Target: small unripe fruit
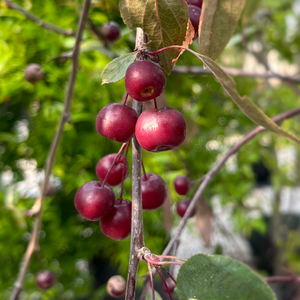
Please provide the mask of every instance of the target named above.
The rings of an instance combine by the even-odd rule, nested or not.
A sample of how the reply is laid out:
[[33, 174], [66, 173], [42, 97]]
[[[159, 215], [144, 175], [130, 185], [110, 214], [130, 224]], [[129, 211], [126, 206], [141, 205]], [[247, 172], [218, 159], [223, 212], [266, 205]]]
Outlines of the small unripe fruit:
[[197, 39], [198, 37], [199, 22], [200, 22], [201, 9], [199, 7], [192, 5], [188, 5], [189, 11], [189, 17], [192, 24], [194, 28], [195, 34], [193, 40]]
[[103, 136], [111, 139], [121, 143], [124, 143], [128, 141], [133, 137], [135, 130], [135, 126], [138, 118], [135, 110], [125, 105], [118, 103], [109, 104], [100, 110], [96, 119], [96, 128], [99, 134]]
[[108, 281], [106, 287], [108, 294], [113, 297], [120, 297], [124, 295], [126, 290], [126, 283], [125, 279], [122, 276], [118, 275], [114, 275], [116, 276], [112, 276]]
[[[187, 209], [190, 204], [190, 200], [188, 199], [185, 199], [181, 200], [181, 201], [177, 203], [177, 207], [176, 208], [177, 212], [180, 217], [183, 217]], [[189, 214], [189, 218], [193, 217], [194, 216], [196, 212], [196, 208], [194, 207], [190, 215]]]
[[26, 81], [33, 83], [40, 81], [43, 77], [44, 74], [42, 69], [40, 65], [36, 64], [31, 64], [27, 66], [24, 73], [24, 77]]
[[[127, 161], [125, 157], [124, 156], [120, 156], [115, 163], [108, 177], [107, 178], [106, 183], [111, 186], [115, 186], [121, 184], [122, 182], [123, 171], [125, 167], [124, 181], [126, 179], [129, 173], [129, 166]], [[114, 154], [110, 154], [105, 156], [99, 160], [96, 166], [96, 173], [99, 179], [99, 180], [103, 182], [105, 178], [107, 173], [111, 166], [114, 160], [117, 155], [115, 152]]]
[[50, 288], [55, 284], [56, 280], [55, 274], [52, 271], [48, 270], [41, 270], [36, 276], [36, 285], [41, 289], [46, 290]]
[[190, 184], [189, 179], [185, 176], [178, 176], [174, 181], [174, 185], [176, 192], [180, 195], [185, 195], [189, 192]]
[[82, 186], [80, 188], [77, 192], [75, 196], [74, 203], [77, 210], [84, 218], [91, 221], [95, 221], [100, 219], [103, 215], [107, 213], [113, 208], [115, 201], [115, 196], [113, 191], [109, 187], [105, 186], [101, 187], [101, 182], [97, 181], [91, 181], [86, 183]]
[[113, 21], [109, 21], [109, 22], [103, 25], [100, 31], [104, 39], [110, 42], [114, 42], [119, 39], [120, 35], [120, 27], [117, 23]]
[[184, 142], [186, 134], [186, 124], [184, 118], [180, 112], [175, 109], [169, 107], [165, 107], [160, 109], [153, 109], [145, 110], [139, 117], [137, 122], [135, 131], [136, 137], [139, 143], [145, 150], [153, 152], [158, 152], [172, 150], [177, 148]]
[[115, 240], [120, 241], [125, 239], [130, 236], [131, 232], [131, 202], [127, 200], [123, 199], [119, 199], [115, 201], [113, 209], [108, 213], [103, 216], [100, 220], [100, 226], [103, 234]]
[[125, 86], [128, 93], [132, 98], [138, 101], [145, 101], [153, 99], [159, 96], [164, 90], [166, 83], [166, 79], [164, 74], [162, 70], [158, 66], [153, 63], [149, 61], [136, 61], [128, 67], [126, 72], [125, 79]]

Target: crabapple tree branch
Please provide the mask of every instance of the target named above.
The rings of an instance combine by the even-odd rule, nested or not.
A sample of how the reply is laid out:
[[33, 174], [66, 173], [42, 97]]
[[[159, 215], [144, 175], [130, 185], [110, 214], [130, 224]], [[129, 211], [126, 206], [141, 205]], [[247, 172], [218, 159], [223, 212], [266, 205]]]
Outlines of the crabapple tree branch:
[[37, 17], [33, 14], [25, 10], [20, 6], [12, 1], [4, 0], [8, 7], [17, 11], [24, 15], [27, 18], [34, 22], [40, 26], [45, 28], [67, 36], [75, 36], [75, 33], [71, 30], [66, 30], [59, 27], [53, 24], [47, 22]]
[[[222, 68], [228, 75], [244, 77], [266, 78], [276, 78], [286, 82], [295, 83], [300, 83], [300, 78], [291, 76], [285, 76], [273, 73], [274, 72], [268, 72], [260, 73], [247, 71], [238, 69], [230, 68]], [[183, 74], [187, 73], [192, 74], [212, 74], [211, 70], [206, 70], [201, 67], [197, 66], [177, 66], [171, 71], [174, 73]]]
[[46, 188], [49, 180], [49, 176], [52, 170], [56, 155], [63, 131], [64, 125], [69, 118], [69, 113], [73, 95], [77, 72], [80, 49], [80, 45], [82, 38], [84, 27], [88, 16], [91, 0], [85, 0], [79, 22], [72, 59], [73, 63], [71, 73], [69, 79], [66, 97], [65, 96], [64, 108], [57, 130], [52, 142], [46, 162], [44, 181], [41, 188], [41, 193], [36, 202], [33, 208], [35, 216], [35, 218], [30, 241], [22, 262], [17, 280], [15, 283], [15, 288], [11, 297], [10, 300], [17, 300], [21, 291], [22, 291], [25, 278], [31, 258], [34, 252], [38, 250], [38, 236], [41, 225], [43, 200]]
[[[141, 191], [141, 174], [142, 152], [141, 147], [138, 142], [134, 135], [132, 142], [132, 212], [131, 235], [130, 257], [129, 262], [127, 281], [126, 293], [125, 300], [131, 300], [135, 299], [135, 295], [136, 279], [138, 268], [139, 261], [138, 254], [138, 250], [144, 247], [143, 224], [142, 200]], [[136, 49], [141, 49], [146, 41], [147, 38], [142, 29], [138, 28], [136, 34]], [[137, 101], [133, 99], [133, 108], [137, 113], [138, 117], [142, 111], [142, 102]]]
[[[187, 221], [189, 216], [196, 204], [203, 194], [206, 188], [221, 168], [226, 162], [230, 156], [237, 152], [242, 146], [248, 142], [257, 135], [264, 130], [265, 127], [259, 126], [252, 131], [238, 142], [235, 146], [231, 148], [223, 158], [205, 175], [202, 182], [191, 201], [191, 202], [182, 219], [174, 235], [161, 255], [167, 255], [171, 250], [174, 244], [178, 239]], [[300, 114], [300, 108], [297, 108], [280, 114], [272, 119], [275, 122], [279, 122], [285, 119], [290, 118], [296, 115]]]

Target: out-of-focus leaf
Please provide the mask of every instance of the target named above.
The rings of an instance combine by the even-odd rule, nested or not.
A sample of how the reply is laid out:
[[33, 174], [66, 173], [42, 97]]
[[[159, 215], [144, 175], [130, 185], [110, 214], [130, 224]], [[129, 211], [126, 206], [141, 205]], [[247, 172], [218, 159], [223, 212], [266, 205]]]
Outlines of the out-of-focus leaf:
[[102, 84], [109, 83], [113, 83], [123, 79], [129, 66], [129, 65], [133, 63], [136, 57], [136, 53], [132, 52], [124, 55], [119, 56], [121, 57], [116, 58], [106, 65], [107, 66], [103, 69], [102, 76]]
[[204, 1], [201, 14], [199, 28], [199, 51], [200, 53], [209, 57], [214, 60], [220, 55], [226, 46], [234, 32], [241, 14], [243, 10], [246, 0], [213, 0], [209, 1]]

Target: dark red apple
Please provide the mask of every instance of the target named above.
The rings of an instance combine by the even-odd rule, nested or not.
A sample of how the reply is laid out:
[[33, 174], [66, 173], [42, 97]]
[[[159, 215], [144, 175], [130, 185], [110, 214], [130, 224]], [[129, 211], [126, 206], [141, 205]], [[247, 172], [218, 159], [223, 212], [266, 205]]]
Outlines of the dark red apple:
[[120, 241], [125, 239], [130, 236], [131, 232], [131, 202], [127, 200], [123, 199], [119, 199], [115, 201], [113, 209], [108, 213], [103, 216], [100, 220], [100, 226], [103, 234], [115, 240]]
[[100, 31], [104, 39], [110, 42], [114, 42], [119, 39], [120, 35], [120, 27], [117, 23], [113, 21], [109, 21], [109, 22], [103, 25]]
[[103, 215], [112, 210], [115, 202], [115, 197], [114, 193], [110, 188], [106, 186], [102, 187], [101, 182], [97, 181], [91, 181], [86, 183], [82, 186], [80, 188], [76, 193], [74, 203], [77, 210], [85, 219], [93, 221], [99, 220]]
[[200, 22], [201, 9], [198, 7], [194, 5], [188, 5], [189, 11], [189, 17], [192, 24], [194, 28], [195, 34], [193, 40], [197, 39], [198, 37], [199, 22]]
[[143, 175], [142, 176], [141, 180], [142, 180], [141, 184], [142, 192], [142, 206], [144, 210], [153, 210], [158, 208], [162, 206], [166, 198], [167, 193], [166, 188], [166, 186], [164, 180], [159, 176], [153, 173], [146, 173], [147, 176]]
[[183, 175], [176, 177], [176, 179], [174, 181], [174, 185], [176, 192], [180, 195], [186, 195], [189, 191], [190, 187], [190, 183], [189, 179], [185, 176], [181, 176]]
[[[125, 167], [125, 171], [124, 180], [126, 179], [129, 173], [129, 166], [127, 161], [125, 157], [124, 156], [120, 156], [120, 157], [116, 162], [111, 171], [106, 181], [107, 184], [111, 186], [115, 186], [120, 184], [122, 183], [122, 179], [124, 167]], [[117, 155], [115, 152], [114, 154], [110, 154], [105, 156], [99, 160], [96, 166], [96, 173], [99, 179], [99, 180], [103, 182], [105, 178], [107, 173], [111, 166], [114, 160]]]
[[153, 152], [158, 152], [176, 149], [184, 142], [186, 134], [186, 124], [184, 118], [181, 113], [177, 110], [169, 107], [165, 107], [160, 109], [149, 109], [144, 111], [139, 117], [137, 122], [135, 131], [136, 137], [139, 143], [145, 150]]
[[96, 119], [96, 128], [99, 134], [105, 137], [116, 141], [122, 143], [129, 141], [133, 137], [135, 130], [135, 126], [138, 118], [136, 113], [134, 109], [125, 105], [118, 103], [113, 103], [107, 105], [100, 110]]
[[203, 0], [187, 0], [188, 5], [193, 5], [199, 7], [201, 9], [203, 4]]
[[54, 285], [56, 281], [56, 277], [55, 275], [52, 271], [48, 270], [41, 270], [36, 276], [36, 284], [40, 289], [45, 290], [46, 290], [50, 288]]
[[[190, 200], [188, 199], [185, 199], [181, 200], [181, 201], [177, 203], [177, 207], [176, 207], [178, 215], [181, 217], [183, 217], [187, 209], [190, 204]], [[190, 218], [194, 216], [196, 212], [196, 209], [195, 206], [191, 213], [189, 217]]]
[[170, 278], [168, 278], [164, 281], [166, 282], [166, 286], [164, 285], [163, 284], [163, 289], [165, 293], [168, 293], [168, 290], [171, 295], [173, 293], [176, 286], [175, 282]]
[[153, 99], [159, 96], [163, 91], [165, 87], [166, 83], [165, 75], [164, 74], [160, 67], [149, 61], [136, 61], [128, 67], [126, 72], [125, 79], [125, 86], [128, 93], [132, 98], [138, 101], [145, 101]]

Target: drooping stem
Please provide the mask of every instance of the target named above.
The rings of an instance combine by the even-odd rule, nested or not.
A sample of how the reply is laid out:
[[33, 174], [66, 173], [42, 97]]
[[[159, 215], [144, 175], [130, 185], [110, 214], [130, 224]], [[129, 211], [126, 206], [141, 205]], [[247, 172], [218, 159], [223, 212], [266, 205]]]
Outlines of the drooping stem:
[[43, 200], [46, 189], [53, 166], [58, 148], [63, 132], [65, 122], [68, 120], [70, 108], [73, 97], [74, 88], [77, 74], [80, 49], [80, 45], [82, 38], [84, 28], [87, 18], [90, 6], [91, 0], [85, 0], [80, 18], [73, 51], [72, 62], [72, 70], [70, 74], [67, 91], [64, 104], [64, 109], [57, 129], [50, 148], [46, 162], [46, 165], [44, 175], [44, 181], [41, 188], [41, 194], [37, 199], [31, 213], [35, 215], [35, 218], [30, 241], [26, 250], [19, 272], [18, 277], [15, 283], [15, 287], [10, 299], [11, 300], [17, 300], [23, 288], [25, 278], [30, 261], [33, 254], [38, 248], [38, 238], [41, 225], [42, 216]]
[[123, 103], [125, 106], [126, 104], [126, 103], [128, 99], [129, 94], [127, 93], [126, 93]]
[[[118, 159], [120, 158], [123, 153], [125, 148], [128, 143], [123, 143], [123, 145], [121, 147], [119, 151], [115, 157], [109, 169], [108, 170], [106, 175], [103, 181], [101, 186], [103, 187], [105, 184], [107, 180], [107, 179], [111, 172]], [[125, 166], [124, 167], [125, 169]]]
[[[120, 198], [122, 201], [123, 193], [124, 183], [126, 171], [125, 164], [123, 170], [122, 175], [122, 181], [120, 194]], [[127, 144], [125, 156], [125, 163], [127, 162], [127, 157], [130, 144], [130, 140]]]
[[149, 270], [150, 280], [152, 292], [152, 299], [155, 300], [154, 284], [152, 272], [151, 266], [149, 262], [147, 262], [148, 270]]
[[[171, 250], [173, 246], [178, 239], [188, 219], [188, 217], [194, 208], [197, 202], [201, 197], [203, 195], [204, 191], [214, 177], [229, 158], [229, 157], [235, 153], [245, 144], [265, 129], [264, 127], [259, 126], [252, 131], [238, 142], [235, 146], [228, 151], [222, 159], [218, 161], [218, 162], [204, 177], [204, 179], [195, 194], [178, 227], [174, 235], [161, 255], [167, 255]], [[275, 122], [279, 122], [283, 120], [294, 116], [300, 114], [300, 107], [292, 110], [285, 112], [271, 119]]]
[[154, 104], [156, 110], [157, 108], [157, 101], [155, 97], [154, 99]]
[[[136, 279], [139, 261], [138, 254], [138, 250], [144, 247], [143, 224], [142, 197], [141, 199], [141, 170], [142, 154], [141, 147], [138, 142], [134, 135], [132, 142], [132, 212], [131, 235], [131, 239], [130, 254], [128, 271], [126, 293], [125, 300], [134, 300], [135, 298]], [[147, 38], [142, 29], [138, 28], [136, 35], [136, 49], [142, 49], [146, 41], [147, 43]], [[142, 103], [135, 100], [133, 100], [133, 108], [137, 113], [138, 117], [142, 111]]]
[[145, 170], [144, 164], [142, 159], [142, 166], [144, 177], [145, 175], [145, 180], [147, 181], [148, 180], [146, 171]]
[[160, 268], [154, 265], [155, 268], [157, 272], [161, 278], [163, 282], [163, 286], [164, 285], [171, 300], [173, 300], [173, 299], [170, 292], [165, 280], [161, 273], [159, 269]]

